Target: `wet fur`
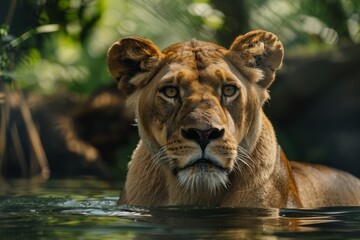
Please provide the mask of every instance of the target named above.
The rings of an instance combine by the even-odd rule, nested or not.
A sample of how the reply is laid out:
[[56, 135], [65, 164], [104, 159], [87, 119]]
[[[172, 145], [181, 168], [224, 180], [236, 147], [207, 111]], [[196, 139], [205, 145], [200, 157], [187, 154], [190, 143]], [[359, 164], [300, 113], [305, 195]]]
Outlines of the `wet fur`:
[[[360, 181], [347, 173], [322, 166], [289, 162], [278, 144], [272, 125], [263, 112], [262, 107], [269, 97], [268, 90], [274, 79], [276, 70], [281, 66], [283, 55], [282, 44], [274, 34], [264, 31], [254, 31], [237, 37], [229, 49], [210, 43], [193, 40], [188, 42], [175, 44], [161, 51], [149, 40], [137, 37], [128, 37], [117, 42], [108, 50], [108, 65], [112, 76], [118, 80], [119, 87], [127, 96], [127, 104], [137, 120], [141, 139], [132, 156], [124, 189], [118, 203], [136, 205], [192, 205], [230, 207], [313, 207], [340, 205], [360, 205]], [[188, 139], [182, 134], [182, 130], [192, 128], [203, 130], [213, 129], [222, 129], [224, 134], [211, 140], [203, 150], [198, 143]], [[176, 98], [169, 98], [160, 90], [170, 85], [176, 87], [180, 95]], [[236, 95], [224, 97], [222, 87], [230, 84], [237, 85], [238, 91]]]

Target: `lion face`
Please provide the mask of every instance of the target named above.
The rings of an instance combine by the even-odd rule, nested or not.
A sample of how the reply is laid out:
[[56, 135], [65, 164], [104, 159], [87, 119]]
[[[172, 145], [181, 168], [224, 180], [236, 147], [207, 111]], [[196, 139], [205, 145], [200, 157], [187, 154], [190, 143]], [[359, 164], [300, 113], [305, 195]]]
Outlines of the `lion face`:
[[138, 122], [140, 137], [151, 153], [154, 164], [161, 164], [176, 177], [179, 187], [189, 192], [215, 192], [227, 186], [229, 175], [234, 172], [240, 172], [247, 167], [251, 167], [250, 154], [254, 144], [253, 140], [258, 132], [261, 107], [268, 97], [267, 90], [274, 78], [274, 72], [281, 65], [283, 53], [281, 44], [273, 34], [261, 31], [254, 31], [236, 39], [229, 50], [214, 44], [194, 40], [173, 45], [160, 52], [156, 46], [148, 40], [140, 38], [125, 38], [116, 43], [110, 48], [108, 56], [109, 69], [113, 76], [118, 79], [120, 89], [126, 94], [129, 107], [133, 109]]

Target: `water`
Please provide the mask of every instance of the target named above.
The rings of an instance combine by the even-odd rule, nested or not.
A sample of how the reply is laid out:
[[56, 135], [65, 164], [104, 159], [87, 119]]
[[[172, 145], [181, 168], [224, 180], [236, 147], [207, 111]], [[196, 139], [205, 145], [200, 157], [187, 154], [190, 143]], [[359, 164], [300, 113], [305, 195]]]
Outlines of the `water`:
[[113, 185], [102, 181], [89, 179], [81, 180], [51, 180], [46, 182], [25, 180], [14, 180], [6, 183], [0, 181], [0, 239], [264, 239], [268, 240], [279, 239], [360, 239], [360, 207], [338, 207], [300, 210], [280, 209], [232, 208], [221, 209], [217, 208], [206, 209], [202, 208], [176, 207], [159, 207], [153, 208], [122, 206], [116, 206], [120, 185]]

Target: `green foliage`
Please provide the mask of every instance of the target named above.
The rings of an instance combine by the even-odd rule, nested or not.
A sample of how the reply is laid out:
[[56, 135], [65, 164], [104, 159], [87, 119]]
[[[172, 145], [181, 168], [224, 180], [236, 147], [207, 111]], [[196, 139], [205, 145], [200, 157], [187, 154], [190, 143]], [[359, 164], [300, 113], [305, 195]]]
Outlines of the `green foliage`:
[[[65, 86], [73, 91], [85, 93], [92, 92], [100, 86], [113, 81], [107, 71], [106, 64], [106, 51], [111, 44], [120, 38], [129, 35], [139, 35], [150, 38], [162, 48], [175, 42], [188, 40], [195, 37], [209, 40], [213, 38], [216, 29], [221, 28], [223, 15], [204, 1], [179, 0], [173, 1], [149, 1], [144, 2], [139, 0], [129, 1], [104, 0], [92, 1], [58, 0], [40, 2], [36, 8], [39, 12], [39, 24], [46, 26], [57, 23], [59, 27], [58, 31], [43, 37], [34, 36], [41, 45], [38, 49], [36, 46], [22, 50], [22, 58], [16, 66], [14, 75], [22, 88], [29, 88], [47, 93], [51, 93], [61, 86]], [[36, 31], [30, 30], [26, 36], [21, 42], [36, 34]]]
[[[107, 0], [54, 0], [36, 1], [28, 0], [18, 4], [17, 18], [13, 20], [15, 29], [10, 24], [10, 30], [17, 31], [31, 28], [15, 38], [6, 49], [2, 46], [0, 61], [2, 75], [15, 77], [21, 87], [35, 89], [43, 92], [50, 93], [63, 86], [73, 91], [85, 93], [92, 92], [100, 86], [113, 81], [107, 71], [106, 64], [106, 53], [108, 48], [114, 41], [129, 35], [137, 35], [152, 39], [161, 49], [175, 42], [184, 41], [194, 38], [218, 42], [226, 46], [232, 41], [234, 36], [248, 29], [266, 29], [278, 35], [288, 49], [305, 52], [316, 52], [323, 49], [330, 49], [345, 41], [360, 42], [360, 2], [355, 0], [336, 1], [332, 0], [317, 1], [307, 0], [256, 0], [228, 1], [206, 0], [135, 0], [129, 1]], [[22, 16], [32, 15], [37, 17], [37, 25], [27, 26], [27, 22], [23, 23], [26, 27], [19, 27]], [[2, 40], [6, 35], [6, 28], [1, 28]], [[9, 54], [17, 57], [10, 59]], [[9, 73], [9, 65], [12, 69]]]
[[[11, 63], [9, 54], [6, 48], [7, 48], [7, 42], [9, 42], [11, 38], [10, 37], [8, 34], [8, 28], [10, 28], [6, 25], [0, 27], [0, 86], [2, 82], [6, 82], [10, 81], [8, 70], [9, 70], [10, 66]], [[1, 87], [0, 89], [1, 91]]]
[[281, 0], [257, 0], [255, 1], [249, 1], [250, 11], [250, 26], [254, 29], [259, 28], [266, 29], [273, 32], [279, 36], [288, 49], [295, 49], [297, 53], [315, 53], [322, 50], [331, 49], [345, 42], [360, 42], [360, 2], [355, 0], [325, 0], [321, 1], [305, 0], [295, 0], [291, 1]]

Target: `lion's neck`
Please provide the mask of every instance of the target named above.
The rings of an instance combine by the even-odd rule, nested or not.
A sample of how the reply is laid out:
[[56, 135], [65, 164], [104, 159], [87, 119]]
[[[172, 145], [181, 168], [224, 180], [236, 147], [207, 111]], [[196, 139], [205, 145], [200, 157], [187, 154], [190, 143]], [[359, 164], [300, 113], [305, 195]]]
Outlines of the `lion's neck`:
[[270, 176], [273, 172], [275, 166], [279, 158], [279, 148], [278, 144], [273, 127], [269, 120], [261, 110], [260, 115], [258, 119], [259, 123], [257, 128], [250, 131], [249, 135], [252, 134], [249, 139], [246, 139], [246, 143], [248, 144], [248, 148], [246, 150], [250, 153], [251, 159], [250, 167], [243, 166], [244, 177], [240, 177], [244, 182], [247, 188], [254, 188], [262, 184], [268, 180]]
[[250, 143], [255, 145], [251, 152], [252, 164], [252, 168], [244, 166], [241, 172], [234, 172], [231, 177], [231, 185], [223, 199], [221, 206], [226, 207], [236, 206], [255, 207], [287, 206], [288, 196], [287, 192], [288, 178], [288, 173], [280, 157], [281, 150], [278, 144], [272, 125], [264, 114], [262, 116], [261, 124], [258, 130], [258, 137], [256, 138], [256, 142]]

